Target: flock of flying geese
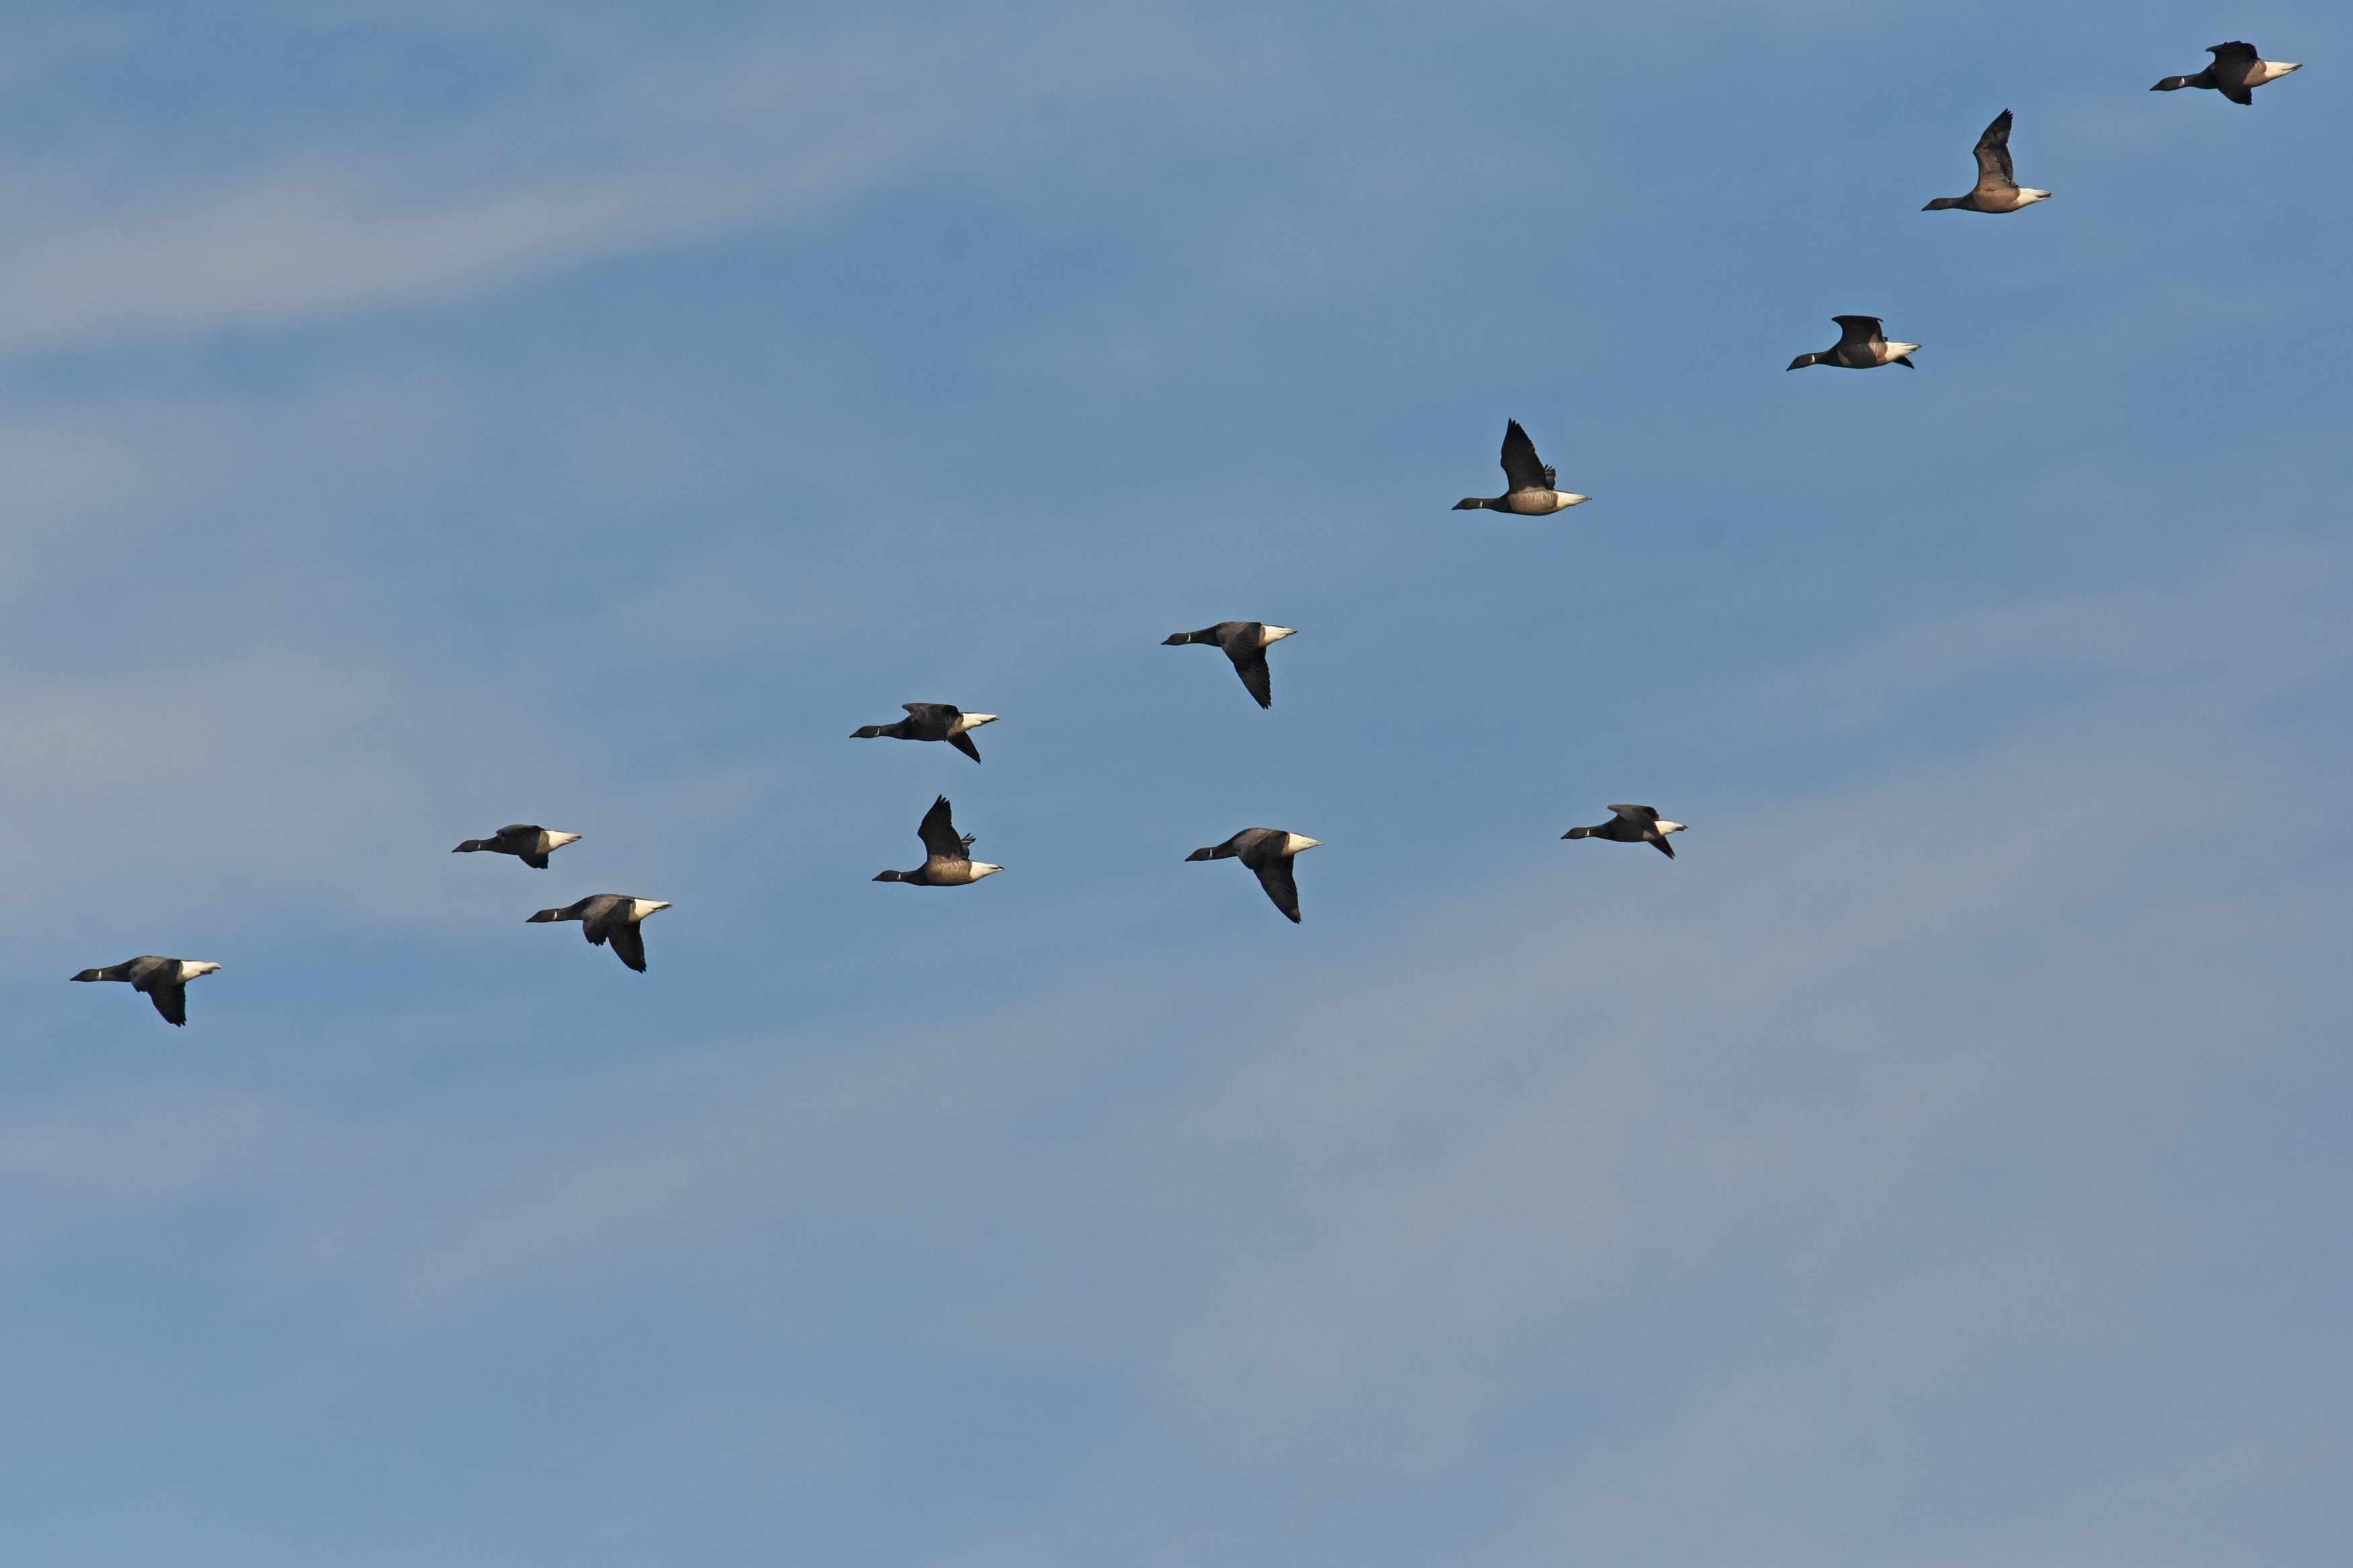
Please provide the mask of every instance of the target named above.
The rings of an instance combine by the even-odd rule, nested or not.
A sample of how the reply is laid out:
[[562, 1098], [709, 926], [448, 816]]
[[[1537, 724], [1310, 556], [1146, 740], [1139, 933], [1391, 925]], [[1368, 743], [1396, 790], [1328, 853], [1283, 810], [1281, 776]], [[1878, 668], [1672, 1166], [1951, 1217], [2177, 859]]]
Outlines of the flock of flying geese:
[[[1509, 420], [1500, 453], [1507, 488], [1499, 497], [1462, 499], [1453, 510], [1490, 510], [1525, 516], [1552, 515], [1591, 498], [1558, 489], [1555, 468], [1544, 464], [1519, 422]], [[1187, 857], [1189, 861], [1237, 858], [1255, 875], [1274, 906], [1294, 924], [1302, 921], [1292, 860], [1321, 841], [1282, 829], [1250, 827]], [[641, 923], [670, 902], [601, 893], [530, 915], [525, 923], [579, 921], [588, 943], [609, 946], [625, 965], [641, 973], [647, 967]], [[1973, 149], [1979, 174], [1975, 188], [1961, 196], [1935, 198], [1922, 209], [2009, 214], [2049, 198], [2052, 193], [2017, 184], [2009, 144], [2013, 115], [2005, 109], [1987, 128]], [[970, 858], [975, 837], [956, 832], [949, 799], [942, 794], [917, 826], [925, 862], [913, 871], [883, 870], [873, 880], [934, 887], [965, 887], [1004, 868]], [[1257, 621], [1229, 621], [1166, 637], [1166, 646], [1200, 645], [1219, 647], [1261, 710], [1273, 705], [1267, 649], [1294, 630]], [[221, 964], [144, 954], [115, 965], [81, 971], [75, 982], [128, 982], [173, 1026], [185, 1025], [185, 985]], [[2213, 61], [2200, 73], [2166, 77], [2150, 90], [2212, 89], [2242, 106], [2252, 106], [2252, 89], [2301, 68], [2298, 64], [2265, 61], [2250, 43], [2235, 41], [2209, 47]], [[942, 703], [904, 703], [905, 720], [857, 729], [851, 738], [945, 742], [978, 763], [973, 731], [998, 718]], [[1840, 315], [1841, 340], [1828, 350], [1800, 354], [1786, 368], [1914, 366], [1908, 353], [1923, 345], [1886, 340], [1879, 317]], [[1649, 805], [1615, 805], [1610, 821], [1570, 829], [1562, 837], [1649, 844], [1672, 859], [1675, 852], [1667, 836], [1685, 829]], [[457, 845], [455, 853], [489, 852], [513, 856], [533, 869], [547, 869], [552, 854], [582, 836], [521, 823]]]

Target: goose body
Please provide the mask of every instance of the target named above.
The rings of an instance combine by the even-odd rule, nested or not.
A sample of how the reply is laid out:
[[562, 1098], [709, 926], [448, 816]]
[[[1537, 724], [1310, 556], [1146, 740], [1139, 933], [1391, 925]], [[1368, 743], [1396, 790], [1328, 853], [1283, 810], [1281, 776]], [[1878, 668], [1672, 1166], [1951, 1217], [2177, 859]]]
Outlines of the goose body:
[[1187, 858], [1189, 862], [1237, 858], [1254, 873], [1275, 907], [1293, 923], [1302, 922], [1292, 861], [1303, 850], [1319, 846], [1322, 842], [1282, 830], [1251, 827], [1238, 833], [1222, 844], [1196, 850]]
[[186, 1025], [185, 987], [189, 981], [221, 969], [217, 963], [183, 960], [157, 955], [142, 955], [109, 967], [87, 969], [71, 977], [76, 982], [126, 982], [136, 991], [147, 994], [160, 1016], [174, 1026]]
[[946, 742], [978, 763], [981, 759], [969, 731], [997, 720], [997, 715], [965, 712], [953, 705], [939, 703], [907, 703], [901, 705], [910, 717], [890, 725], [866, 725], [852, 732], [851, 738], [892, 738], [924, 742]]
[[1841, 340], [1829, 350], [1799, 355], [1786, 369], [1790, 370], [1819, 364], [1845, 368], [1868, 369], [1896, 363], [1915, 369], [1907, 355], [1923, 345], [1907, 342], [1890, 342], [1883, 335], [1880, 318], [1841, 314], [1831, 319], [1843, 329]]
[[1459, 501], [1452, 510], [1492, 510], [1529, 516], [1547, 515], [1587, 501], [1590, 497], [1556, 489], [1556, 470], [1542, 462], [1525, 429], [1514, 419], [1508, 421], [1501, 452], [1501, 463], [1508, 481], [1504, 494], [1493, 498], [1469, 497]]
[[1989, 125], [1973, 150], [1979, 172], [1977, 185], [1964, 196], [1932, 199], [1922, 210], [1963, 210], [1996, 214], [2010, 213], [2050, 197], [2051, 192], [2017, 185], [2008, 142], [2012, 124], [2012, 112], [2006, 109]]
[[453, 853], [491, 852], [515, 856], [535, 869], [547, 869], [549, 856], [556, 849], [580, 840], [581, 835], [551, 831], [535, 825], [516, 824], [504, 826], [490, 838], [467, 839], [455, 847]]
[[622, 895], [593, 895], [565, 907], [541, 910], [527, 918], [526, 924], [577, 921], [584, 924], [584, 937], [593, 945], [608, 945], [628, 968], [644, 973], [647, 964], [640, 924], [649, 914], [671, 907], [670, 903]]
[[968, 850], [976, 840], [971, 835], [959, 835], [953, 824], [951, 802], [943, 795], [938, 797], [919, 824], [919, 836], [927, 854], [924, 865], [913, 871], [884, 870], [872, 879], [938, 887], [969, 885], [1002, 869], [1002, 866], [972, 860]]
[[2300, 64], [2263, 60], [2254, 47], [2242, 41], [2235, 41], [2208, 47], [2214, 58], [2208, 68], [2195, 74], [2167, 77], [2153, 86], [2152, 91], [2171, 91], [2188, 88], [2213, 89], [2238, 105], [2252, 106], [2252, 89], [2301, 68]]
[[1166, 647], [1196, 644], [1219, 647], [1227, 654], [1243, 685], [1263, 710], [1271, 707], [1271, 679], [1265, 650], [1277, 641], [1296, 634], [1294, 629], [1256, 622], [1228, 621], [1194, 632], [1175, 634], [1163, 640]]
[[1666, 836], [1685, 830], [1685, 825], [1662, 819], [1653, 806], [1634, 805], [1616, 805], [1609, 807], [1616, 815], [1611, 820], [1597, 826], [1573, 827], [1562, 836], [1567, 839], [1600, 838], [1620, 842], [1649, 843], [1672, 859], [1675, 853]]

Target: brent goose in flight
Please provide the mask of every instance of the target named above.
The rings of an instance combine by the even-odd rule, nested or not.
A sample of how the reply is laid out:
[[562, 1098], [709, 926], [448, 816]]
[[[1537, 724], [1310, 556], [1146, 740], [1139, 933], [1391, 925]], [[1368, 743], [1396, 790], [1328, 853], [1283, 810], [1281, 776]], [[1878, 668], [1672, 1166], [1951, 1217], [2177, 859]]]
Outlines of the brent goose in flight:
[[1294, 855], [1323, 842], [1282, 830], [1251, 827], [1239, 832], [1222, 845], [1195, 850], [1186, 858], [1192, 862], [1238, 857], [1257, 877], [1271, 901], [1293, 924], [1302, 922], [1292, 861]]
[[547, 830], [536, 825], [515, 825], [501, 827], [493, 837], [469, 839], [455, 847], [454, 853], [491, 852], [515, 856], [533, 868], [547, 869], [549, 856], [556, 849], [581, 839], [581, 835]]
[[1507, 492], [1496, 498], [1464, 498], [1452, 510], [1493, 510], [1525, 515], [1546, 515], [1592, 499], [1587, 496], [1556, 489], [1556, 469], [1542, 463], [1529, 437], [1516, 420], [1508, 420], [1501, 452], [1501, 465], [1507, 478]]
[[1893, 363], [1915, 368], [1907, 354], [1922, 346], [1918, 343], [1889, 342], [1883, 335], [1880, 318], [1856, 315], [1841, 315], [1831, 318], [1843, 330], [1840, 342], [1828, 351], [1800, 354], [1786, 369], [1790, 370], [1819, 364], [1843, 368], [1873, 369]]
[[652, 913], [671, 907], [670, 903], [619, 895], [604, 894], [588, 897], [563, 908], [543, 910], [528, 918], [526, 923], [540, 923], [579, 920], [584, 923], [584, 936], [593, 945], [610, 943], [613, 952], [630, 969], [643, 973], [647, 967], [640, 922]]
[[1997, 214], [2009, 213], [2050, 197], [2051, 192], [2017, 185], [2008, 142], [2012, 124], [2012, 112], [2006, 109], [1989, 125], [1973, 150], [1979, 172], [1977, 184], [1971, 192], [1959, 197], [1932, 199], [1922, 211], [1956, 209]]
[[945, 741], [977, 763], [982, 760], [968, 731], [997, 720], [997, 715], [964, 712], [953, 705], [939, 703], [903, 703], [908, 719], [888, 725], [866, 725], [853, 731], [851, 738], [892, 738], [926, 742]]
[[136, 992], [147, 994], [158, 1013], [171, 1025], [185, 1026], [185, 985], [189, 981], [218, 970], [222, 966], [216, 963], [189, 961], [154, 955], [143, 955], [106, 968], [87, 969], [71, 977], [76, 982], [128, 982]]
[[2187, 88], [2212, 89], [2241, 106], [2251, 106], [2253, 89], [2300, 68], [2298, 64], [2261, 60], [2255, 47], [2241, 40], [2211, 47], [2208, 52], [2215, 57], [2208, 68], [2193, 75], [2167, 77], [2149, 90], [2170, 91]]
[[903, 882], [925, 886], [958, 886], [970, 884], [1004, 868], [998, 865], [971, 860], [968, 851], [975, 840], [971, 835], [959, 836], [953, 823], [950, 801], [944, 795], [938, 797], [921, 821], [918, 831], [927, 855], [924, 865], [913, 871], [884, 870], [872, 879], [877, 881]]
[[1271, 707], [1271, 676], [1264, 650], [1275, 641], [1296, 634], [1293, 629], [1261, 623], [1229, 621], [1196, 632], [1174, 634], [1164, 640], [1164, 647], [1194, 644], [1219, 646], [1227, 653], [1243, 684], [1263, 710]]
[[1614, 805], [1609, 808], [1618, 815], [1609, 821], [1597, 826], [1573, 827], [1562, 836], [1565, 839], [1600, 838], [1630, 843], [1649, 842], [1672, 859], [1675, 853], [1666, 836], [1685, 829], [1685, 825], [1662, 819], [1655, 808], [1638, 805]]

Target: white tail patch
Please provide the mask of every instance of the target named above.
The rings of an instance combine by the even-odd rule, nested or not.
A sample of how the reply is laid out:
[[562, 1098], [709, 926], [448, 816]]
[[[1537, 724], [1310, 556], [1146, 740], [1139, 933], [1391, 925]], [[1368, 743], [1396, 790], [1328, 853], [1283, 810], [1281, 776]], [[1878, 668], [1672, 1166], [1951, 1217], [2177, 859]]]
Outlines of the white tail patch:
[[2263, 74], [2257, 79], [2258, 82], [2274, 80], [2300, 68], [2300, 63], [2261, 62]]
[[1274, 642], [1296, 634], [1294, 629], [1270, 625], [1262, 625], [1260, 637], [1260, 647], [1265, 647]]
[[1284, 851], [1285, 855], [1295, 855], [1309, 847], [1319, 847], [1322, 842], [1293, 833], [1286, 835]]
[[1882, 360], [1883, 364], [1893, 363], [1895, 358], [1910, 353], [1919, 349], [1924, 345], [1909, 342], [1889, 342], [1885, 346]]
[[580, 840], [582, 836], [576, 834], [554, 832], [544, 833], [547, 847], [551, 850]]
[[216, 963], [195, 961], [179, 961], [179, 979], [184, 983], [219, 970], [222, 966]]
[[1662, 836], [1685, 830], [1687, 825], [1661, 819], [1655, 825], [1657, 830]]
[[1569, 492], [1556, 492], [1556, 510], [1562, 510], [1585, 502], [1592, 499], [1588, 496]]
[[991, 714], [964, 713], [953, 723], [951, 733], [961, 733], [996, 721], [999, 716]]
[[641, 921], [654, 912], [671, 907], [669, 902], [633, 899], [630, 918], [634, 921]]

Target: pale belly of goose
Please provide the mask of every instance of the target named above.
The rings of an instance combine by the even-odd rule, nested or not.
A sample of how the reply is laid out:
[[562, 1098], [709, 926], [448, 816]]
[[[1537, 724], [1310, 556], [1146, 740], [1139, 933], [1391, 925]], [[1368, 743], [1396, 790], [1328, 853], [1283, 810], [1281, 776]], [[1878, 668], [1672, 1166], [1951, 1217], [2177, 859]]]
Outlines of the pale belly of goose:
[[1588, 498], [1549, 489], [1515, 491], [1506, 497], [1505, 509], [1519, 515], [1546, 515], [1576, 504]]

